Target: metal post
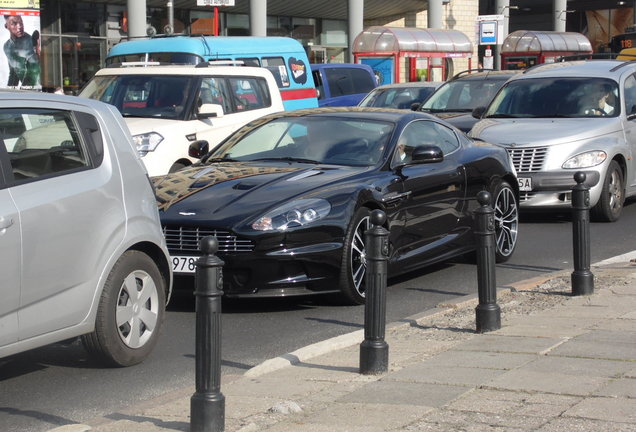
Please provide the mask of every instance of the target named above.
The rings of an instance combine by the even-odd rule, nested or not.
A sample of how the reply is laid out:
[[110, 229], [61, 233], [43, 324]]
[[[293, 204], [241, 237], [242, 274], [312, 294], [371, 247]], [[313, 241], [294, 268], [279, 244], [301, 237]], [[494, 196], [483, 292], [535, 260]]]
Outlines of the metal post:
[[494, 210], [490, 205], [491, 201], [491, 194], [486, 191], [480, 191], [477, 196], [480, 207], [475, 210], [475, 221], [476, 225], [475, 234], [477, 242], [478, 295], [479, 303], [476, 309], [476, 331], [480, 333], [501, 329], [501, 311], [496, 302], [496, 277], [495, 273], [496, 255], [495, 221]]
[[372, 210], [370, 217], [372, 227], [364, 233], [367, 265], [365, 276], [366, 290], [364, 330], [365, 339], [360, 346], [360, 373], [365, 375], [380, 374], [388, 371], [388, 345], [385, 341], [386, 301], [388, 246], [388, 232], [383, 226], [386, 220], [386, 214], [380, 210]]
[[209, 236], [200, 240], [199, 246], [203, 254], [196, 262], [195, 284], [196, 308], [196, 345], [195, 349], [196, 361], [196, 391], [191, 398], [191, 411], [190, 432], [224, 432], [225, 412], [225, 396], [220, 392], [221, 370], [221, 324], [222, 268], [224, 262], [215, 255], [218, 250], [218, 241], [215, 237]]
[[581, 295], [589, 295], [593, 293], [594, 289], [594, 277], [590, 269], [590, 231], [589, 224], [590, 220], [589, 213], [590, 206], [589, 187], [584, 184], [586, 178], [586, 174], [582, 172], [575, 172], [574, 179], [577, 183], [572, 190], [573, 243], [574, 259], [574, 270], [571, 276], [572, 294], [576, 296]]

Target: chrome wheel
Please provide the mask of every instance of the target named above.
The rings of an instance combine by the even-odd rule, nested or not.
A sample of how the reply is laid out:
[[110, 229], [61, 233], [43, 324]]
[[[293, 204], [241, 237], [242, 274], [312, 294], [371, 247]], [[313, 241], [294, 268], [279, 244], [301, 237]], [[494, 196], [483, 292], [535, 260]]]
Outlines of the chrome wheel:
[[119, 335], [124, 344], [130, 348], [136, 349], [145, 345], [152, 336], [157, 326], [159, 315], [158, 289], [152, 277], [143, 270], [135, 270], [124, 279], [119, 291], [116, 313], [116, 323]]
[[365, 288], [364, 279], [367, 265], [366, 254], [366, 249], [364, 241], [364, 234], [370, 227], [370, 217], [366, 216], [359, 221], [354, 230], [350, 245], [350, 261], [351, 277], [355, 291], [362, 297], [364, 297], [366, 289]]
[[506, 261], [512, 254], [516, 246], [518, 231], [519, 217], [517, 200], [514, 192], [508, 184], [504, 182], [499, 186], [493, 205], [494, 209], [497, 261], [500, 262]]
[[612, 214], [619, 214], [621, 210], [623, 201], [623, 191], [622, 178], [621, 174], [618, 169], [612, 170], [610, 175], [606, 193], [609, 198], [609, 209]]

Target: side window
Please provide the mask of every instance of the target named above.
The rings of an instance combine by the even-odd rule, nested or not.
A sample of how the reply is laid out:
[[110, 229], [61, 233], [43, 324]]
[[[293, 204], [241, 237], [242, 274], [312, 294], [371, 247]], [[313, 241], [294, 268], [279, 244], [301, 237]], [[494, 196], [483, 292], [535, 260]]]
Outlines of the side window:
[[261, 65], [258, 58], [254, 57], [252, 58], [237, 58], [238, 61], [242, 61], [245, 66], [251, 66], [260, 67]]
[[201, 86], [199, 92], [199, 106], [203, 104], [217, 104], [222, 106], [224, 113], [232, 112], [231, 102], [231, 98], [227, 88], [225, 80], [221, 78], [207, 77], [202, 79]]
[[346, 69], [342, 68], [324, 69], [330, 91], [331, 97], [335, 97], [347, 95], [354, 93], [354, 89], [350, 74], [348, 74]]
[[271, 106], [271, 99], [265, 78], [233, 77], [227, 78], [234, 106], [237, 112], [263, 108]]
[[431, 145], [438, 146], [442, 151], [446, 155], [459, 148], [459, 142], [454, 132], [450, 129], [442, 125], [432, 121], [414, 121], [405, 127], [398, 140], [397, 148], [393, 160], [394, 163], [410, 163], [412, 153], [417, 147]]
[[283, 57], [264, 57], [260, 60], [262, 61], [262, 66], [266, 68], [271, 71], [274, 76], [276, 81], [279, 88], [284, 88], [290, 86], [289, 74]]
[[350, 70], [351, 80], [352, 80], [354, 89], [353, 90], [354, 93], [367, 93], [375, 88], [374, 77], [365, 70], [363, 69], [354, 68]]
[[0, 110], [0, 132], [3, 143], [8, 153], [14, 181], [18, 183], [84, 169], [90, 165], [88, 156], [75, 120], [70, 112], [65, 111], [42, 109], [25, 109], [19, 110]]
[[636, 113], [636, 78], [633, 74], [625, 80], [624, 88], [625, 110], [626, 115], [628, 115]]

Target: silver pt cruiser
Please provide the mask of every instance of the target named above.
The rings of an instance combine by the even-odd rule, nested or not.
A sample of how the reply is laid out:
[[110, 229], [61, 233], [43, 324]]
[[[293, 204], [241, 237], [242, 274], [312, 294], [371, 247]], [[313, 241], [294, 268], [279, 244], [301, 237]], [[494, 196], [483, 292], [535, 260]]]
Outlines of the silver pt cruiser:
[[597, 221], [616, 221], [620, 216], [625, 198], [636, 194], [636, 175], [634, 155], [636, 148], [636, 63], [613, 60], [588, 60], [540, 65], [510, 79], [487, 108], [475, 110], [474, 115], [482, 118], [469, 133], [472, 137], [501, 145], [507, 148], [515, 164], [521, 193], [520, 202], [521, 209], [571, 208], [571, 189], [576, 184], [573, 178], [577, 170], [586, 173], [586, 183], [590, 188], [591, 216]]

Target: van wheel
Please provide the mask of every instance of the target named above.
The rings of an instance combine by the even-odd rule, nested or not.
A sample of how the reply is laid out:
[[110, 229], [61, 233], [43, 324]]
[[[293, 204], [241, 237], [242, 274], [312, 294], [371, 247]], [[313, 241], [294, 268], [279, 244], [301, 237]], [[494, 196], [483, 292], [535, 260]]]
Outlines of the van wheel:
[[609, 222], [613, 222], [619, 219], [622, 211], [624, 200], [624, 188], [623, 173], [619, 165], [616, 161], [612, 161], [609, 165], [602, 187], [601, 195], [598, 202], [591, 210], [591, 216], [595, 221]]
[[107, 278], [99, 303], [94, 332], [83, 336], [82, 341], [88, 353], [111, 366], [129, 366], [139, 363], [145, 359], [156, 345], [165, 313], [165, 283], [155, 262], [147, 255], [138, 251], [128, 251], [120, 257]]

